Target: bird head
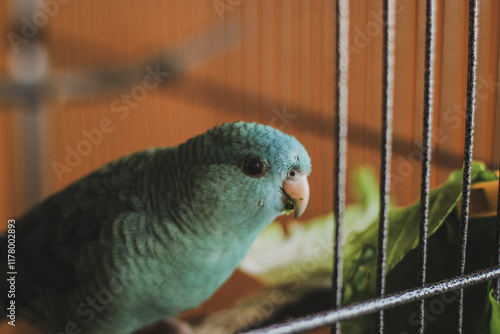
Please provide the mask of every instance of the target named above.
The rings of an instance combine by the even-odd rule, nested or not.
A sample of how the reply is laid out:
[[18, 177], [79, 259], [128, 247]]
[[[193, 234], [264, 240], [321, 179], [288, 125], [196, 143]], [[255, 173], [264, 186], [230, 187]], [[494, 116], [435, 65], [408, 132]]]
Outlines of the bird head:
[[309, 197], [309, 187], [307, 178], [311, 171], [311, 161], [305, 149], [293, 136], [287, 135], [272, 127], [255, 123], [236, 122], [220, 125], [190, 140], [181, 146], [181, 150], [187, 153], [183, 165], [189, 166], [191, 185], [190, 202], [213, 208], [205, 215], [211, 215], [218, 221], [239, 219], [244, 225], [253, 221], [264, 226], [281, 214], [294, 211], [297, 218], [305, 211]]

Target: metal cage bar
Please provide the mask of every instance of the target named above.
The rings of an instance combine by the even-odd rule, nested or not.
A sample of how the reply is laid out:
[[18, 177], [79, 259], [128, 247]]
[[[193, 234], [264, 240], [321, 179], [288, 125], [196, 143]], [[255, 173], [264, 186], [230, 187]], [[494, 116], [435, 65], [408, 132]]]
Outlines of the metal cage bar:
[[[425, 54], [424, 93], [424, 102], [422, 136], [423, 139], [422, 144], [422, 162], [420, 200], [420, 207], [419, 246], [419, 262], [418, 283], [420, 287], [424, 287], [426, 280], [427, 246], [428, 227], [429, 205], [430, 178], [431, 164], [431, 148], [434, 93], [435, 57], [436, 27], [436, 0], [426, 0], [426, 31]], [[425, 321], [424, 316], [424, 310], [425, 302], [423, 299], [418, 302], [417, 312], [419, 325], [418, 333], [423, 334]]]
[[[394, 0], [384, 0], [383, 5], [383, 72], [382, 95], [382, 128], [381, 155], [380, 182], [380, 208], [379, 219], [378, 242], [377, 267], [377, 296], [382, 297], [385, 293], [386, 258], [388, 219], [388, 209], [390, 185], [390, 168], [392, 149], [392, 124], [394, 97], [394, 72], [395, 26], [396, 4]], [[377, 320], [377, 328], [379, 333], [383, 333], [384, 323], [384, 319], [383, 310], [380, 310]]]
[[[334, 177], [336, 186], [334, 203], [335, 225], [334, 246], [334, 271], [332, 279], [333, 295], [333, 304], [334, 308], [340, 308], [342, 301], [342, 291], [343, 253], [342, 230], [345, 207], [345, 202], [347, 151], [347, 124], [348, 102], [348, 77], [349, 55], [348, 51], [349, 37], [349, 0], [338, 0], [336, 4], [336, 96], [336, 136], [335, 173]], [[335, 323], [332, 328], [332, 334], [340, 334], [340, 323]]]
[[[474, 124], [476, 92], [477, 48], [478, 20], [478, 0], [469, 0], [469, 21], [468, 54], [467, 94], [466, 117], [464, 158], [463, 167], [463, 185], [460, 224], [460, 241], [458, 257], [458, 275], [463, 275], [465, 271], [466, 252], [468, 228], [471, 179], [471, 174], [473, 150]], [[462, 334], [463, 314], [463, 289], [460, 289], [458, 297], [457, 324], [457, 333]]]
[[478, 0], [470, 0], [469, 9], [468, 71], [467, 82], [467, 98], [464, 157], [463, 164], [463, 182], [460, 223], [460, 241], [456, 277], [430, 284], [426, 284], [427, 232], [429, 206], [431, 147], [434, 89], [436, 29], [436, 0], [426, 0], [426, 31], [423, 128], [421, 190], [421, 211], [418, 252], [419, 258], [418, 287], [385, 296], [385, 263], [387, 236], [388, 201], [392, 134], [391, 127], [393, 109], [395, 12], [394, 1], [384, 0], [383, 90], [382, 119], [381, 171], [378, 255], [377, 262], [377, 298], [347, 306], [341, 308], [342, 290], [342, 223], [345, 206], [345, 182], [347, 135], [347, 93], [348, 59], [342, 58], [347, 54], [348, 32], [348, 9], [341, 6], [348, 1], [337, 0], [337, 51], [336, 121], [336, 159], [335, 163], [337, 184], [335, 194], [334, 208], [336, 219], [335, 248], [333, 287], [334, 309], [294, 319], [288, 322], [245, 332], [250, 334], [263, 333], [273, 334], [296, 333], [321, 327], [332, 325], [332, 333], [339, 333], [339, 322], [371, 313], [379, 312], [377, 331], [384, 333], [383, 310], [413, 302], [418, 302], [419, 333], [424, 333], [424, 299], [451, 291], [459, 290], [457, 320], [457, 332], [462, 334], [463, 300], [463, 289], [469, 286], [492, 280], [497, 279], [496, 291], [497, 297], [500, 301], [500, 179], [498, 184], [499, 192], [497, 203], [497, 232], [498, 266], [465, 274], [465, 259], [467, 239], [474, 129], [478, 19]]
[[444, 280], [439, 282], [416, 288], [355, 304], [335, 310], [327, 311], [295, 319], [286, 323], [271, 326], [245, 332], [244, 334], [274, 334], [297, 333], [313, 329], [330, 325], [337, 322], [354, 318], [371, 313], [412, 302], [469, 286], [477, 284], [500, 277], [500, 266], [499, 266]]

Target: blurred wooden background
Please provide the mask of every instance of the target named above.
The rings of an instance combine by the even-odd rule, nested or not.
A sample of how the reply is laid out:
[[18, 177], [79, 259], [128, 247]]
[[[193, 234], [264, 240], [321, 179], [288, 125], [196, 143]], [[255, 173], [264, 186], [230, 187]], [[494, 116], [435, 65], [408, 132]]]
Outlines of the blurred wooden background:
[[[49, 52], [50, 72], [78, 71], [147, 61], [154, 55], [216, 24], [223, 25], [227, 35], [236, 34], [240, 44], [223, 49], [217, 56], [193, 68], [170, 84], [151, 90], [121, 120], [113, 110], [113, 102], [131, 90], [88, 99], [68, 100], [60, 98], [45, 101], [47, 142], [41, 168], [43, 196], [47, 196], [106, 163], [125, 154], [155, 146], [176, 145], [223, 122], [242, 120], [269, 124], [296, 136], [309, 151], [314, 166], [310, 181], [312, 196], [303, 220], [332, 211], [333, 172], [335, 16], [333, 0], [295, 0], [253, 1], [223, 0], [79, 1], [45, 0], [60, 4], [57, 12], [40, 31]], [[396, 203], [405, 205], [414, 201], [419, 195], [424, 61], [425, 0], [399, 0], [397, 13], [394, 137], [391, 194]], [[464, 140], [467, 54], [468, 1], [464, 0], [438, 1], [438, 31], [436, 57], [436, 94], [434, 119], [432, 185], [443, 183], [451, 170], [461, 167]], [[361, 165], [371, 165], [378, 173], [380, 133], [382, 65], [382, 1], [353, 1], [351, 5], [350, 46], [348, 172]], [[499, 24], [500, 2], [492, 0], [481, 0], [479, 45], [477, 106], [474, 157], [485, 162], [492, 168], [498, 168], [500, 148], [500, 118], [498, 94]], [[21, 150], [27, 149], [19, 144], [22, 136], [17, 127], [22, 111], [19, 106], [4, 99], [0, 101], [0, 186], [0, 227], [5, 230], [7, 218], [20, 216], [30, 205], [23, 187]], [[98, 129], [101, 121], [108, 118], [114, 127], [71, 172], [56, 175], [53, 162], [65, 163], [68, 147], [73, 150], [86, 138], [83, 132]], [[238, 272], [224, 287], [195, 314], [222, 308], [259, 287], [258, 283]], [[0, 48], [0, 76], [9, 76], [9, 60], [16, 56], [7, 36], [14, 26], [12, 3], [3, 0], [0, 4], [0, 36], [4, 36]], [[5, 333], [14, 333], [11, 328], [0, 327]]]

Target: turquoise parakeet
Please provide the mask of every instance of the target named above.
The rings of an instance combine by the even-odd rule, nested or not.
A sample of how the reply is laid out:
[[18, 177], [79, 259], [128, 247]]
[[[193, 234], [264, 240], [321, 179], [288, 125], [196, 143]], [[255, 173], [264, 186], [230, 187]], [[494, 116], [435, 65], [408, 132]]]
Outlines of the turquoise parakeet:
[[[132, 154], [110, 163], [74, 183], [40, 203], [15, 223], [15, 256], [16, 262], [15, 313], [51, 333], [130, 333], [164, 318], [172, 317], [205, 301], [231, 275], [259, 232], [279, 215], [292, 209], [298, 217], [304, 210], [309, 198], [308, 176], [311, 170], [310, 158], [302, 145], [294, 138], [271, 127], [254, 123], [237, 122], [220, 125], [176, 147], [157, 148]], [[5, 313], [10, 301], [5, 290], [6, 247], [2, 247], [2, 267], [1, 316], [8, 320]]]

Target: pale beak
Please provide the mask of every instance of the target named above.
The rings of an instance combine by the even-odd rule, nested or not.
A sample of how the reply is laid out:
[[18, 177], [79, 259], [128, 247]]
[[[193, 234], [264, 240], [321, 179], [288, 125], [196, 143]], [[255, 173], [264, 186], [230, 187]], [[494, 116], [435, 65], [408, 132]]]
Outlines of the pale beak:
[[291, 202], [293, 206], [294, 214], [295, 218], [298, 218], [305, 210], [308, 203], [309, 197], [309, 185], [307, 179], [307, 175], [299, 175], [293, 179], [287, 179], [283, 182], [282, 186], [284, 191], [288, 198]]

